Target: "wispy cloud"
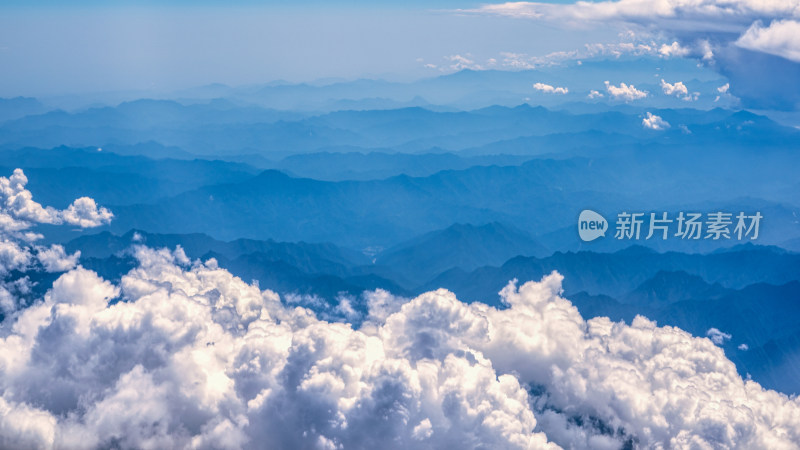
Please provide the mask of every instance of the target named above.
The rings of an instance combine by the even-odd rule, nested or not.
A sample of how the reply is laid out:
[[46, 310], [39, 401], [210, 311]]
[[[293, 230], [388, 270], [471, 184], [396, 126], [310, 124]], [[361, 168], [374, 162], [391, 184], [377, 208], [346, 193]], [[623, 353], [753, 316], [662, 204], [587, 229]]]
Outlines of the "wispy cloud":
[[727, 333], [723, 332], [716, 328], [711, 328], [706, 332], [706, 336], [713, 342], [717, 345], [721, 345], [732, 338], [732, 335]]
[[603, 98], [604, 96], [605, 95], [596, 90], [591, 90], [587, 97], [590, 99]]

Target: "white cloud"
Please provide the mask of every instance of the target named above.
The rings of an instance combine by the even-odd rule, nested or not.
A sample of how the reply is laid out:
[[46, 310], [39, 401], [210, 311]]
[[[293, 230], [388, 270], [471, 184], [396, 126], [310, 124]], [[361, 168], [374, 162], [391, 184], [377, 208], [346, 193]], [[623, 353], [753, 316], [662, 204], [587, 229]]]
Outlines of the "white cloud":
[[695, 101], [699, 98], [700, 94], [699, 92], [695, 92], [689, 93], [688, 89], [683, 82], [679, 81], [673, 84], [667, 83], [663, 78], [661, 81], [661, 86], [664, 94], [669, 95], [674, 95], [680, 98], [685, 101]]
[[530, 2], [511, 2], [485, 5], [480, 8], [466, 11], [477, 13], [492, 14], [532, 19], [555, 20], [577, 23], [594, 22], [602, 25], [613, 20], [642, 23], [659, 23], [663, 26], [685, 27], [686, 22], [690, 22], [695, 30], [711, 29], [716, 30], [728, 30], [733, 25], [749, 24], [756, 17], [800, 17], [800, 6], [796, 1], [788, 0], [763, 1], [757, 0], [728, 0], [724, 1], [704, 0], [663, 0], [655, 2], [647, 0], [620, 0], [616, 1], [582, 2], [567, 4], [557, 4]]
[[[620, 448], [626, 443], [647, 448], [790, 448], [800, 440], [800, 402], [739, 377], [734, 365], [712, 341], [638, 317], [629, 325], [604, 318], [585, 320], [562, 293], [562, 277], [556, 273], [518, 287], [514, 280], [500, 292], [505, 310], [479, 303], [465, 304], [443, 288], [408, 300], [380, 291], [365, 294], [369, 310], [361, 327], [319, 320], [311, 310], [281, 300], [275, 293], [244, 282], [210, 261], [190, 261], [182, 250], [156, 250], [138, 246], [132, 251], [139, 264], [115, 285], [79, 266], [60, 276], [45, 296], [26, 308], [9, 312], [0, 330], [0, 448], [494, 448]], [[32, 249], [18, 246], [0, 250], [10, 265], [30, 265], [34, 251], [59, 268], [71, 258], [59, 247]], [[0, 302], [18, 303], [14, 296], [26, 288], [5, 283], [0, 290]], [[712, 328], [708, 336], [731, 337]]]
[[507, 52], [500, 52], [500, 58], [499, 65], [514, 70], [528, 70], [545, 67], [559, 66], [574, 61], [577, 66], [581, 66], [584, 59], [602, 56], [609, 56], [618, 58], [624, 55], [632, 55], [637, 56], [657, 54], [658, 45], [653, 40], [645, 42], [630, 41], [614, 43], [586, 43], [582, 48], [574, 50], [552, 52], [542, 56], [534, 56], [521, 53]]
[[628, 85], [624, 82], [617, 86], [611, 85], [609, 81], [605, 81], [606, 90], [610, 96], [617, 100], [623, 100], [627, 102], [639, 99], [646, 98], [649, 92], [636, 89], [634, 85]]
[[65, 210], [61, 211], [51, 207], [46, 207], [33, 200], [33, 194], [25, 188], [28, 181], [22, 169], [16, 169], [10, 177], [0, 177], [0, 312], [7, 313], [13, 312], [26, 303], [25, 297], [30, 293], [32, 283], [28, 277], [14, 278], [9, 276], [11, 271], [31, 272], [35, 271], [54, 272], [63, 272], [76, 267], [80, 252], [68, 255], [61, 245], [42, 246], [34, 244], [41, 236], [28, 230], [38, 223], [57, 224], [67, 223], [84, 227], [96, 226], [110, 221], [113, 215], [105, 208], [98, 208], [94, 200], [84, 197], [77, 200]]
[[596, 90], [591, 90], [587, 97], [591, 99], [600, 98], [604, 97], [604, 95], [600, 92]]
[[749, 350], [749, 346], [747, 344], [743, 343], [744, 344], [740, 344], [737, 348], [742, 351], [746, 351]]
[[706, 39], [702, 39], [697, 42], [697, 47], [701, 57], [703, 61], [712, 61], [714, 57], [713, 49], [711, 43]]
[[663, 43], [659, 50], [659, 54], [667, 57], [674, 56], [683, 57], [689, 55], [691, 50], [682, 46], [676, 41], [675, 41], [668, 45]]
[[5, 275], [10, 271], [23, 269], [29, 265], [33, 256], [27, 249], [20, 245], [20, 243], [5, 239], [0, 242], [0, 275]]
[[[666, 43], [653, 43], [653, 50], [663, 57], [687, 57], [699, 59], [698, 67], [706, 66], [726, 76], [736, 78], [741, 99], [730, 97], [732, 104], [741, 102], [751, 107], [763, 109], [792, 109], [800, 97], [800, 88], [790, 84], [779, 92], [763, 82], [764, 78], [770, 71], [783, 72], [796, 70], [795, 64], [800, 63], [800, 3], [795, 0], [721, 0], [620, 0], [594, 2], [584, 1], [565, 3], [511, 2], [487, 5], [474, 9], [462, 11], [477, 14], [507, 16], [549, 22], [555, 26], [576, 28], [581, 30], [606, 28], [610, 25], [633, 30], [640, 36], [648, 35], [655, 39], [667, 39]], [[741, 48], [774, 56], [760, 60], [758, 71], [750, 64], [752, 60]], [[698, 97], [693, 94], [684, 98], [687, 102]]]
[[646, 116], [642, 121], [642, 124], [645, 128], [653, 130], [664, 130], [670, 128], [670, 124], [659, 116], [653, 114], [647, 111]]
[[616, 43], [589, 43], [585, 44], [585, 50], [581, 52], [576, 52], [576, 57], [589, 58], [599, 56], [611, 56], [618, 58], [624, 55], [630, 55], [639, 56], [656, 54], [657, 44], [653, 41], [646, 42], [627, 41]]
[[467, 69], [472, 70], [483, 70], [486, 68], [474, 60], [470, 54], [463, 55], [457, 54], [455, 55], [446, 56], [445, 60], [449, 62], [448, 68], [454, 71], [458, 71]]
[[61, 211], [51, 207], [45, 207], [33, 200], [32, 193], [25, 188], [28, 181], [22, 169], [16, 169], [9, 178], [0, 177], [0, 226], [6, 232], [17, 232], [29, 228], [36, 223], [77, 225], [83, 228], [94, 227], [110, 222], [113, 215], [107, 208], [98, 208], [94, 200], [87, 197], [78, 198], [66, 209]]
[[107, 209], [103, 207], [98, 209], [96, 202], [92, 199], [88, 197], [82, 197], [77, 199], [67, 208], [61, 214], [64, 223], [80, 226], [82, 228], [96, 227], [110, 222], [114, 215]]
[[80, 250], [71, 255], [67, 255], [63, 246], [55, 244], [48, 248], [40, 247], [37, 253], [37, 258], [47, 272], [64, 272], [73, 269], [77, 264], [80, 257]]
[[500, 293], [507, 309], [499, 310], [479, 303], [465, 304], [443, 289], [407, 301], [379, 291], [369, 295], [370, 313], [361, 329], [319, 320], [307, 309], [283, 305], [276, 294], [248, 284], [211, 264], [188, 261], [182, 252], [139, 248], [134, 252], [140, 264], [115, 286], [81, 267], [60, 276], [44, 300], [18, 313], [0, 333], [0, 447], [25, 447], [252, 448], [275, 447], [372, 448], [380, 445], [395, 448], [556, 448], [618, 448], [628, 441], [646, 448], [787, 448], [799, 439], [800, 402], [741, 379], [732, 363], [708, 340], [637, 317], [630, 326], [599, 317], [585, 322], [572, 304], [560, 296], [562, 278], [558, 273], [518, 287], [512, 282]]
[[669, 95], [674, 95], [678, 96], [683, 95], [688, 95], [688, 90], [686, 86], [680, 81], [673, 84], [667, 83], [663, 78], [661, 81], [661, 86], [664, 94]]
[[751, 50], [758, 51], [782, 57], [796, 62], [800, 62], [800, 21], [794, 20], [778, 20], [773, 22], [765, 28], [760, 21], [756, 22], [742, 35], [738, 39], [735, 43], [740, 47]]
[[713, 342], [718, 345], [722, 345], [726, 341], [731, 339], [733, 337], [729, 334], [723, 332], [716, 328], [711, 328], [706, 332], [706, 336]]
[[[461, 343], [431, 359], [422, 354], [409, 354], [404, 347], [394, 347], [383, 323], [375, 324], [370, 331], [354, 331], [350, 325], [318, 321], [307, 309], [282, 306], [276, 294], [245, 283], [220, 268], [185, 261], [183, 254], [139, 248], [135, 253], [141, 265], [122, 278], [119, 289], [81, 267], [60, 277], [43, 302], [21, 311], [0, 341], [0, 392], [9, 417], [24, 417], [0, 427], [0, 445], [75, 447], [119, 446], [145, 448], [211, 447], [216, 448], [312, 447], [320, 443], [338, 448], [370, 448], [389, 441], [395, 447], [462, 448], [479, 444], [497, 448], [548, 448], [545, 434], [535, 431], [536, 421], [526, 390], [512, 374], [498, 374], [483, 354]], [[109, 306], [109, 300], [118, 296], [125, 300]]]
[[3, 217], [2, 222], [5, 231], [17, 231], [28, 228], [34, 223], [57, 223], [60, 219], [58, 211], [51, 207], [46, 208], [33, 200], [31, 192], [24, 188], [29, 180], [21, 169], [16, 169], [10, 177], [0, 177], [0, 213]]
[[717, 87], [717, 91], [719, 95], [715, 96], [714, 102], [718, 102], [719, 100], [724, 98], [736, 100], [736, 98], [730, 94], [729, 89], [730, 89], [730, 85], [729, 83], [725, 83], [724, 85]]
[[524, 54], [509, 52], [501, 52], [502, 60], [502, 65], [509, 68], [514, 69], [521, 69], [523, 70], [534, 69], [536, 66], [533, 59]]
[[554, 87], [554, 86], [538, 82], [533, 84], [533, 88], [538, 91], [545, 93], [562, 94], [566, 94], [570, 91], [565, 87]]

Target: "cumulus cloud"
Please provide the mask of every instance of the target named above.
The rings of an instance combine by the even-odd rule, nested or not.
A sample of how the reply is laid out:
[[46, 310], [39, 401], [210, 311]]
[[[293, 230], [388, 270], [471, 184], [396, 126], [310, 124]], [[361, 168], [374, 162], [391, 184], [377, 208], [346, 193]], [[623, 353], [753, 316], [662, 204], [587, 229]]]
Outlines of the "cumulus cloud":
[[[42, 205], [35, 201], [31, 192], [25, 188], [29, 180], [21, 169], [16, 169], [10, 177], [0, 177], [0, 313], [7, 314], [25, 305], [33, 285], [28, 276], [20, 276], [18, 272], [64, 272], [76, 266], [80, 253], [67, 254], [61, 245], [42, 246], [35, 243], [42, 236], [28, 230], [38, 223], [77, 225], [84, 228], [97, 226], [110, 221], [114, 214], [105, 208], [98, 208], [94, 200], [87, 197], [76, 199], [65, 211]], [[17, 275], [11, 276], [15, 270]]]
[[734, 366], [711, 341], [638, 317], [629, 325], [598, 317], [587, 322], [561, 293], [562, 277], [554, 273], [537, 282], [511, 283], [500, 293], [506, 309], [463, 303], [447, 290], [432, 291], [410, 300], [395, 298], [383, 290], [368, 294], [369, 311], [361, 328], [319, 320], [310, 310], [282, 302], [277, 294], [246, 283], [210, 262], [189, 261], [181, 250], [134, 249], [139, 264], [115, 286], [80, 266], [59, 277], [43, 300], [15, 314], [0, 331], [0, 447], [271, 448], [618, 448], [626, 444], [650, 448], [787, 448], [799, 439], [800, 402], [740, 378]]
[[673, 95], [678, 97], [685, 101], [694, 101], [698, 99], [700, 95], [699, 92], [695, 92], [689, 93], [688, 89], [683, 82], [679, 81], [672, 84], [667, 82], [663, 78], [661, 81], [661, 87], [664, 93], [664, 94], [672, 96]]
[[617, 86], [611, 85], [609, 81], [605, 81], [605, 86], [608, 93], [611, 97], [617, 100], [623, 100], [627, 102], [639, 99], [646, 98], [649, 92], [636, 89], [634, 85], [628, 85], [624, 82]]
[[675, 41], [668, 45], [663, 43], [659, 50], [659, 54], [667, 57], [672, 56], [676, 56], [681, 57], [689, 55], [691, 51], [687, 48], [682, 46], [676, 41]]
[[25, 188], [28, 180], [24, 173], [21, 169], [16, 169], [10, 177], [0, 177], [0, 212], [3, 216], [1, 220], [5, 232], [17, 231], [29, 228], [34, 223], [56, 223], [60, 221], [59, 212], [51, 207], [44, 207], [33, 200], [32, 193]]
[[590, 99], [601, 98], [605, 96], [600, 92], [596, 90], [591, 90], [589, 94], [586, 96]]
[[646, 116], [642, 121], [642, 124], [645, 128], [653, 130], [664, 130], [670, 128], [670, 124], [659, 116], [653, 114], [647, 111]]
[[[630, 325], [600, 317], [586, 321], [562, 293], [562, 277], [556, 273], [518, 287], [514, 280], [499, 293], [506, 308], [498, 309], [479, 303], [465, 304], [443, 288], [407, 300], [379, 290], [365, 294], [368, 309], [361, 326], [323, 321], [311, 310], [233, 276], [213, 261], [191, 261], [180, 247], [173, 250], [136, 246], [131, 250], [138, 264], [115, 285], [81, 266], [59, 246], [46, 248], [6, 241], [0, 247], [1, 267], [29, 270], [34, 259], [50, 270], [70, 270], [57, 278], [43, 297], [24, 307], [9, 310], [0, 327], [0, 448], [480, 448], [619, 448], [627, 445], [648, 448], [790, 448], [800, 440], [800, 399], [787, 397], [743, 378], [712, 340], [731, 338], [719, 330], [709, 329], [709, 341], [637, 316]], [[20, 279], [0, 285], [0, 304], [17, 303], [30, 286]], [[350, 315], [361, 314], [344, 304], [341, 308]]]
[[7, 232], [14, 232], [30, 228], [35, 223], [76, 225], [83, 228], [96, 227], [110, 222], [113, 216], [109, 210], [103, 207], [99, 208], [93, 199], [86, 197], [76, 199], [66, 210], [60, 210], [50, 207], [45, 207], [33, 200], [32, 193], [25, 188], [28, 180], [22, 169], [16, 169], [10, 177], [0, 177], [0, 226]]
[[560, 94], [566, 94], [570, 91], [565, 87], [554, 87], [554, 86], [538, 82], [533, 84], [533, 88], [538, 91], [545, 93]]
[[688, 95], [688, 90], [686, 86], [680, 81], [676, 82], [673, 84], [667, 83], [663, 78], [661, 81], [661, 86], [664, 94], [669, 95]]
[[39, 248], [36, 256], [47, 272], [64, 272], [70, 270], [76, 266], [80, 257], [80, 250], [70, 255], [66, 254], [64, 247], [60, 245], [55, 244], [48, 248], [41, 247]]
[[744, 34], [739, 37], [735, 43], [739, 46], [746, 49], [757, 51], [782, 57], [796, 62], [800, 62], [800, 21], [794, 20], [778, 20], [771, 23], [765, 28], [760, 21], [754, 23]]
[[375, 324], [372, 332], [356, 331], [350, 325], [317, 320], [309, 310], [283, 305], [276, 294], [245, 283], [213, 265], [188, 262], [182, 253], [139, 248], [136, 253], [140, 266], [124, 276], [118, 288], [80, 267], [60, 277], [42, 302], [20, 312], [0, 342], [0, 381], [3, 393], [0, 407], [7, 419], [0, 431], [0, 446], [179, 448], [186, 447], [233, 448], [362, 448], [381, 447], [463, 448], [478, 445], [501, 448], [555, 448], [537, 428], [526, 390], [512, 374], [498, 374], [484, 355], [463, 345], [437, 353], [438, 359], [392, 345], [392, 336], [383, 337], [385, 324]]
[[64, 223], [72, 225], [76, 225], [82, 228], [87, 228], [100, 226], [109, 223], [114, 215], [107, 209], [103, 207], [99, 208], [94, 200], [88, 197], [82, 197], [75, 200], [69, 207], [60, 213]]

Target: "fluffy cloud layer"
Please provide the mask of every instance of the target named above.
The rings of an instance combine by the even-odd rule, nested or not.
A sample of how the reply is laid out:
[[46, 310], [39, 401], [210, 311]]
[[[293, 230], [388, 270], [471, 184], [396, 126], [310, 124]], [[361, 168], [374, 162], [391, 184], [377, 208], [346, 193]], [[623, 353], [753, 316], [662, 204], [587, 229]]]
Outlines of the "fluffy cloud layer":
[[[20, 241], [15, 225], [0, 245], [1, 268], [30, 271], [33, 261], [50, 271], [65, 271], [41, 299], [28, 306], [16, 301], [26, 278], [4, 281], [0, 300], [12, 303], [0, 328], [0, 448], [424, 448], [618, 448], [629, 445], [650, 448], [793, 448], [800, 439], [800, 402], [743, 379], [715, 343], [727, 335], [712, 328], [706, 339], [638, 317], [629, 325], [598, 317], [587, 322], [561, 293], [562, 277], [554, 273], [538, 282], [510, 283], [500, 294], [507, 308], [499, 310], [480, 303], [465, 304], [445, 289], [429, 292], [409, 301], [380, 290], [366, 294], [369, 309], [359, 327], [320, 320], [311, 310], [281, 301], [277, 294], [246, 283], [216, 265], [216, 261], [190, 261], [182, 250], [133, 248], [138, 264], [115, 285], [81, 267], [59, 247], [44, 248]], [[54, 213], [23, 195], [12, 221], [48, 219]]]
[[639, 316], [630, 326], [600, 318], [584, 321], [573, 304], [560, 296], [562, 278], [557, 273], [519, 287], [512, 282], [500, 293], [508, 308], [500, 310], [479, 303], [465, 304], [445, 289], [427, 293], [412, 300], [398, 299], [381, 290], [368, 295], [369, 313], [361, 327], [318, 320], [310, 310], [284, 305], [275, 293], [247, 284], [210, 262], [190, 262], [182, 252], [139, 248], [135, 252], [140, 265], [123, 277], [118, 287], [79, 267], [61, 276], [42, 301], [5, 320], [0, 346], [0, 448], [77, 448], [115, 446], [125, 448], [552, 448], [618, 448], [626, 444], [650, 448], [791, 448], [800, 438], [800, 402], [741, 379], [734, 366], [709, 339], [693, 337], [677, 328], [659, 326]]
[[533, 431], [537, 425], [527, 392], [515, 376], [497, 374], [488, 359], [462, 343], [453, 348], [432, 349], [436, 358], [406, 347], [381, 324], [374, 325], [371, 332], [355, 331], [348, 325], [318, 321], [307, 309], [283, 307], [276, 294], [246, 284], [210, 263], [189, 265], [183, 253], [142, 249], [136, 253], [141, 265], [123, 278], [118, 288], [81, 267], [59, 278], [43, 302], [21, 312], [0, 343], [0, 365], [2, 388], [0, 439], [1, 447], [104, 447], [115, 444], [125, 448], [340, 448], [371, 448], [382, 444], [397, 448], [471, 448], [479, 444], [499, 448], [547, 448], [545, 433]]

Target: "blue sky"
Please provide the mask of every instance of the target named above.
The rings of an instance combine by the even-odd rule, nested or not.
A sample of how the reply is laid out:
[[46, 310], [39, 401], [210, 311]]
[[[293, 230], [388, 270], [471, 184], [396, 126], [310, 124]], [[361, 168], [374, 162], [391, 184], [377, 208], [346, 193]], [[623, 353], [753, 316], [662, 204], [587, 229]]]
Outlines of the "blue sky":
[[[269, 7], [286, 6], [293, 8], [316, 7], [320, 6], [341, 8], [358, 7], [366, 7], [373, 8], [378, 7], [407, 8], [411, 7], [434, 8], [456, 8], [477, 7], [488, 2], [482, 1], [447, 0], [408, 0], [401, 2], [393, 0], [340, 0], [336, 1], [326, 0], [215, 0], [118, 0], [111, 2], [104, 0], [74, 0], [67, 2], [56, 0], [8, 0], [4, 2], [4, 6], [31, 8], [52, 7], [106, 7], [133, 6], [176, 6], [180, 7], [197, 6], [219, 6], [223, 7], [238, 6], [265, 6]], [[549, 0], [544, 3], [564, 4], [575, 2], [568, 0]]]
[[572, 4], [556, 3], [490, 3], [449, 0], [429, 2], [352, 1], [328, 2], [249, 1], [223, 2], [218, 0], [158, 2], [146, 1], [103, 2], [92, 0], [64, 3], [47, 0], [29, 4], [16, 0], [3, 3], [0, 26], [0, 96], [29, 95], [34, 96], [121, 90], [166, 91], [217, 82], [233, 85], [257, 84], [275, 80], [306, 81], [324, 78], [355, 78], [364, 77], [409, 80], [466, 68], [515, 70], [589, 57], [613, 58], [628, 53], [693, 59], [735, 81], [730, 88], [759, 107], [796, 110], [800, 99], [800, 88], [785, 82], [800, 77], [800, 9], [794, 0], [779, 0], [769, 4], [756, 0], [735, 0], [721, 4], [708, 0], [664, 0], [656, 7], [640, 0]]
[[151, 7], [10, 8], [0, 19], [0, 57], [9, 69], [2, 74], [1, 95], [31, 95], [118, 89], [170, 89], [216, 82], [240, 85], [280, 79], [302, 81], [326, 77], [377, 77], [407, 79], [436, 74], [424, 68], [425, 63], [440, 64], [451, 55], [465, 55], [476, 60], [487, 60], [504, 51], [537, 55], [580, 47], [586, 40], [616, 39], [616, 30], [592, 31], [591, 35], [558, 28], [546, 23], [534, 23], [514, 18], [455, 13], [427, 8], [398, 9], [349, 7], [338, 9], [328, 5], [322, 8], [302, 7], [282, 8], [258, 7], [223, 8], [205, 7]]

